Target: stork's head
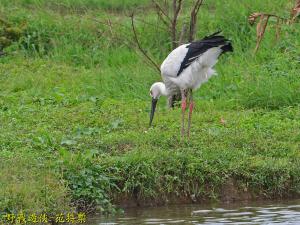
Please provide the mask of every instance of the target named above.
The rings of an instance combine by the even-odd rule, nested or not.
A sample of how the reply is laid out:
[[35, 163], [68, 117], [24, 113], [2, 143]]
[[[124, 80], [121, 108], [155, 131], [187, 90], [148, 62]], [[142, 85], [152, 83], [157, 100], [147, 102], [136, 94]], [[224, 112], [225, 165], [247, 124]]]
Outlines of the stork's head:
[[150, 96], [152, 97], [152, 101], [150, 117], [150, 127], [151, 125], [153, 120], [156, 107], [158, 99], [159, 99], [161, 95], [167, 95], [166, 90], [165, 84], [161, 82], [157, 82], [153, 84], [150, 89]]

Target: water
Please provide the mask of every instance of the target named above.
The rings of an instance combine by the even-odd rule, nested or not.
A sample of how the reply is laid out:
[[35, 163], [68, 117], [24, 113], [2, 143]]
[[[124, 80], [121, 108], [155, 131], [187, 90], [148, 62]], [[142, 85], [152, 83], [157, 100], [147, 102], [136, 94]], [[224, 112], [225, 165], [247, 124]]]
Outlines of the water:
[[88, 225], [138, 225], [147, 224], [152, 225], [161, 224], [159, 225], [170, 224], [231, 224], [239, 225], [242, 224], [291, 224], [300, 225], [300, 200], [296, 200], [292, 201], [268, 202], [256, 202], [248, 204], [232, 204], [210, 205], [205, 204], [199, 205], [179, 205], [162, 207], [144, 208], [136, 208], [126, 209], [123, 215], [112, 217], [98, 217], [90, 218]]

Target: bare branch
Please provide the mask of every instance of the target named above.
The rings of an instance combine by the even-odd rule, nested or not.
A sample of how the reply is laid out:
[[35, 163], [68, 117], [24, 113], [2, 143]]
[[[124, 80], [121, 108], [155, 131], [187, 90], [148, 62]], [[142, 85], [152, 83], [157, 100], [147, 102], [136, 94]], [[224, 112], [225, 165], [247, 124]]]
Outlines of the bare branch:
[[186, 35], [187, 29], [187, 25], [185, 22], [182, 27], [182, 28], [179, 39], [178, 44], [179, 45], [183, 44], [185, 33]]
[[[92, 19], [98, 23], [105, 25], [107, 28], [107, 30], [102, 32], [101, 35], [108, 33], [108, 35], [113, 41], [113, 43], [118, 42], [119, 42], [123, 44], [129, 48], [134, 48], [137, 54], [142, 53], [142, 57], [144, 57], [148, 60], [144, 60], [152, 69], [154, 64], [155, 70], [159, 70], [159, 74], [160, 74], [160, 70], [158, 66], [146, 53], [142, 48], [138, 40], [137, 35], [135, 29], [134, 23], [130, 26], [133, 26], [134, 41], [129, 37], [127, 32], [126, 31], [128, 30], [128, 26], [126, 26], [123, 24], [107, 19], [104, 21], [103, 21], [95, 19]], [[156, 25], [152, 24], [152, 25], [157, 27]], [[117, 26], [119, 27], [117, 30], [116, 27]], [[123, 28], [123, 30], [119, 29], [119, 28]], [[131, 16], [130, 17], [133, 19]]]
[[110, 27], [114, 26], [112, 25], [117, 25], [125, 28], [127, 29], [129, 28], [125, 25], [121, 23], [119, 23], [115, 21], [111, 21], [110, 19], [106, 19], [106, 21], [98, 20], [94, 18], [90, 19], [96, 22], [104, 25]]
[[157, 25], [158, 24], [153, 24], [145, 21], [142, 19], [134, 18], [135, 20], [145, 24], [148, 25], [152, 26], [161, 30], [166, 30], [164, 28]]
[[175, 4], [174, 3], [175, 8], [174, 13], [175, 11], [174, 15], [176, 16], [173, 16], [177, 18], [180, 11], [182, 7], [182, 1], [184, 0], [178, 0], [178, 6], [177, 4], [177, 0], [174, 0]]
[[193, 9], [192, 9], [190, 17], [191, 17], [190, 20], [190, 27], [189, 40], [190, 42], [194, 40], [194, 37], [196, 32], [197, 16], [200, 8], [203, 3], [204, 0], [197, 0], [194, 5]]
[[201, 4], [202, 6], [203, 0], [198, 0], [195, 5], [195, 13], [198, 14]]
[[165, 12], [165, 10], [154, 0], [151, 1], [155, 4], [155, 6], [158, 10], [159, 11], [170, 21], [171, 21], [171, 18], [169, 17], [167, 12]]
[[157, 14], [160, 19], [165, 25], [167, 27], [169, 27], [169, 22], [164, 19], [166, 18], [164, 18], [162, 13], [158, 10], [157, 9]]
[[166, 14], [169, 16], [169, 0], [164, 0], [164, 6]]
[[[178, 16], [182, 7], [182, 1], [184, 0], [173, 0], [173, 17], [172, 22], [170, 27], [171, 33], [172, 44], [172, 48], [175, 49], [177, 46], [176, 36], [177, 30], [177, 26]], [[178, 1], [178, 5], [177, 3]]]
[[153, 64], [159, 73], [160, 73], [160, 69], [158, 65], [148, 56], [146, 52], [142, 47], [138, 39], [136, 31], [134, 24], [134, 14], [131, 14], [131, 23], [132, 29], [134, 36], [134, 38], [139, 49], [143, 54], [152, 64], [152, 66]]

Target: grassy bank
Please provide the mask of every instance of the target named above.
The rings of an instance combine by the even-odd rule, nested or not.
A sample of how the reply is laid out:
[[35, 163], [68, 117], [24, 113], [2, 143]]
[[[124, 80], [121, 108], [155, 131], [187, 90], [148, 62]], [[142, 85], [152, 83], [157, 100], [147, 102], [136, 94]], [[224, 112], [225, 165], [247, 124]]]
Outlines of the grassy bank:
[[[18, 26], [26, 21], [27, 27], [22, 38], [5, 49], [8, 54], [0, 59], [0, 167], [2, 172], [0, 176], [0, 209], [4, 212], [38, 212], [45, 211], [53, 213], [71, 210], [75, 208], [114, 211], [113, 203], [122, 197], [138, 199], [162, 199], [167, 202], [168, 195], [193, 196], [198, 199], [214, 199], [219, 197], [223, 185], [234, 179], [238, 189], [252, 191], [261, 196], [276, 197], [299, 193], [300, 178], [300, 130], [299, 23], [283, 27], [281, 39], [276, 43], [272, 29], [267, 34], [257, 55], [252, 55], [255, 44], [255, 29], [248, 25], [247, 16], [254, 11], [276, 12], [285, 17], [293, 2], [248, 0], [226, 3], [222, 1], [207, 1], [199, 13], [198, 38], [222, 28], [224, 34], [233, 40], [235, 53], [221, 58], [216, 68], [219, 75], [213, 78], [196, 93], [196, 106], [190, 142], [181, 143], [179, 138], [180, 122], [180, 109], [167, 110], [165, 100], [160, 101], [153, 128], [148, 128], [150, 101], [148, 91], [151, 84], [160, 78], [135, 52], [120, 41], [114, 41], [102, 35], [103, 25], [94, 20], [108, 17], [129, 24], [127, 13], [139, 4], [138, 17], [142, 17], [153, 24], [157, 21], [150, 9], [146, 16], [139, 10], [148, 7], [147, 1], [86, 1], [56, 1], [20, 0], [12, 2], [3, 0], [0, 4], [1, 15], [13, 25]], [[169, 51], [170, 43], [166, 40], [167, 34], [137, 22], [137, 26], [143, 44], [155, 58], [160, 63]]]

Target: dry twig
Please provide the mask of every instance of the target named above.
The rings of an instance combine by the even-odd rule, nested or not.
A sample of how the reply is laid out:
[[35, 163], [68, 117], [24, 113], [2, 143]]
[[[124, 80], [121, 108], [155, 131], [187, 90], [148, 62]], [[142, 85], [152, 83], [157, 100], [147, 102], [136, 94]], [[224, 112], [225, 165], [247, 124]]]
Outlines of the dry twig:
[[132, 29], [134, 36], [135, 41], [139, 49], [147, 59], [151, 62], [154, 67], [155, 65], [155, 67], [160, 74], [160, 69], [158, 65], [148, 56], [146, 52], [142, 47], [137, 36], [136, 30], [134, 24], [134, 14], [132, 13], [130, 17], [131, 17], [131, 23]]
[[296, 19], [300, 14], [300, 0], [297, 0], [295, 6], [291, 11], [291, 16], [290, 21], [291, 23], [295, 21]]
[[276, 34], [276, 40], [279, 40], [280, 33], [281, 27], [284, 21], [287, 25], [288, 24], [294, 23], [296, 19], [300, 14], [300, 0], [296, 0], [296, 3], [294, 8], [292, 9], [290, 18], [288, 19], [272, 14], [257, 12], [254, 13], [249, 16], [248, 20], [250, 24], [252, 26], [259, 17], [259, 22], [257, 23], [256, 30], [256, 37], [257, 35], [256, 46], [254, 52], [255, 54], [258, 50], [261, 42], [264, 36], [269, 20], [269, 18], [273, 17], [276, 18], [276, 23], [275, 27], [276, 31], [275, 36]]
[[260, 46], [261, 42], [263, 38], [270, 18], [273, 17], [277, 19], [276, 28], [276, 40], [280, 39], [279, 38], [280, 30], [280, 26], [282, 22], [283, 21], [287, 21], [287, 19], [281, 17], [273, 14], [263, 13], [259, 12], [255, 12], [249, 16], [248, 20], [250, 24], [250, 25], [254, 25], [255, 21], [259, 18], [259, 20], [256, 27], [256, 46], [254, 51], [254, 55], [257, 52]]

